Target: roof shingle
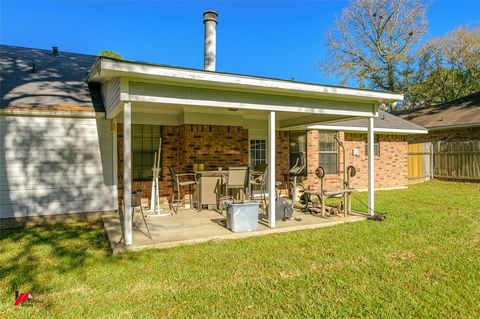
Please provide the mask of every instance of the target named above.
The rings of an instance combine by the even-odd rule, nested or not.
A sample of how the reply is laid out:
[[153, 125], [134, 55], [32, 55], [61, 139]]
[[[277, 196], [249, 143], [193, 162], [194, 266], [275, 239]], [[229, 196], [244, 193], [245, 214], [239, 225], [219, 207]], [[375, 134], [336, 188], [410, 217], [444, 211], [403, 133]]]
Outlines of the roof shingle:
[[400, 117], [404, 119], [427, 128], [445, 128], [459, 126], [480, 125], [480, 91], [453, 101], [435, 106], [424, 107], [415, 109], [401, 111], [396, 113]]
[[46, 108], [67, 109], [71, 107], [78, 110], [79, 106], [87, 110], [104, 111], [99, 85], [86, 84], [85, 80], [90, 69], [96, 61], [97, 56], [62, 52], [57, 56], [53, 56], [50, 51], [6, 45], [0, 45], [0, 109], [18, 107], [35, 109], [36, 108]]

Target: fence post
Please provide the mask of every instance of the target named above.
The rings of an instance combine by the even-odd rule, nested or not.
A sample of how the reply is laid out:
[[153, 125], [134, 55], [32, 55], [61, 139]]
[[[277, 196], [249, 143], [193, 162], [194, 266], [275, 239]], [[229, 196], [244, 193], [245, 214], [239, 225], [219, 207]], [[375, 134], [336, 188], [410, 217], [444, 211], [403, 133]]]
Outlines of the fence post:
[[433, 144], [432, 142], [428, 143], [430, 144], [430, 179], [433, 180], [434, 176], [434, 151]]

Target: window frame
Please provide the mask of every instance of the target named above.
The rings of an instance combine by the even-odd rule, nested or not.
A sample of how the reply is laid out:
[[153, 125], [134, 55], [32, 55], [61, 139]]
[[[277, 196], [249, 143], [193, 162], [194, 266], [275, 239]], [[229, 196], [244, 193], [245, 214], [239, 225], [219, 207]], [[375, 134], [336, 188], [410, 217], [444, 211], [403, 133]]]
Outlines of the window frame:
[[[155, 156], [155, 152], [158, 152], [158, 143], [161, 138], [161, 144], [162, 150], [160, 154], [160, 174], [159, 179], [163, 181], [163, 126], [159, 125], [151, 124], [138, 124], [134, 123], [136, 124], [132, 124], [132, 139], [131, 143], [132, 155], [132, 181], [147, 181], [151, 180], [153, 176], [151, 172], [151, 168], [153, 167], [153, 161]], [[147, 177], [142, 174], [146, 169], [147, 166], [143, 164], [145, 155], [150, 153], [151, 159], [150, 172]], [[147, 150], [144, 148], [148, 139], [150, 140], [150, 147], [153, 151]], [[134, 130], [138, 128], [141, 127], [141, 136], [135, 135]], [[145, 131], [146, 127], [150, 127], [150, 136], [145, 136]], [[139, 146], [135, 144], [136, 139], [140, 139], [141, 143], [140, 150], [138, 150]], [[153, 127], [160, 134], [157, 137], [153, 132]], [[142, 157], [140, 161], [137, 161], [138, 157]], [[138, 170], [140, 170], [140, 174], [136, 174]]]
[[294, 131], [289, 131], [289, 142], [288, 140], [289, 146], [289, 170], [291, 169], [294, 164], [292, 161], [292, 154], [297, 154], [298, 158], [302, 152], [303, 151], [293, 152], [292, 153], [291, 146], [292, 142], [291, 137], [292, 139], [292, 133], [303, 133], [305, 138], [305, 144], [304, 142], [305, 148], [304, 154], [305, 160], [305, 167], [301, 174], [298, 174], [298, 176], [306, 177], [307, 175], [308, 161], [308, 155], [307, 157], [308, 151], [308, 145], [307, 141], [308, 135], [308, 131], [306, 130], [296, 130]]
[[[253, 157], [256, 157], [252, 151], [258, 152], [262, 153], [262, 151], [264, 152], [264, 156], [263, 163], [267, 164], [267, 140], [264, 138], [250, 138], [249, 141], [249, 164], [252, 170], [257, 164], [260, 164], [259, 159]], [[264, 146], [263, 151], [261, 148], [252, 150], [252, 141], [260, 141], [264, 143]], [[253, 164], [252, 161], [256, 161], [256, 164]], [[262, 160], [261, 158], [260, 161]]]
[[[380, 157], [380, 135], [378, 134], [374, 134], [374, 157]], [[365, 156], [368, 157], [368, 136], [366, 136], [365, 139]]]
[[339, 157], [340, 155], [339, 148], [340, 146], [338, 142], [334, 139], [335, 146], [335, 150], [332, 150], [322, 151], [320, 145], [321, 141], [320, 138], [320, 134], [331, 134], [337, 137], [338, 139], [339, 135], [339, 131], [318, 131], [318, 162], [320, 167], [322, 164], [321, 155], [324, 154], [335, 154], [336, 161], [335, 166], [336, 164], [336, 170], [333, 174], [333, 172], [328, 172], [327, 167], [323, 166], [325, 168], [326, 172], [325, 171], [326, 176], [338, 176], [340, 173], [340, 167], [339, 169], [340, 161]]

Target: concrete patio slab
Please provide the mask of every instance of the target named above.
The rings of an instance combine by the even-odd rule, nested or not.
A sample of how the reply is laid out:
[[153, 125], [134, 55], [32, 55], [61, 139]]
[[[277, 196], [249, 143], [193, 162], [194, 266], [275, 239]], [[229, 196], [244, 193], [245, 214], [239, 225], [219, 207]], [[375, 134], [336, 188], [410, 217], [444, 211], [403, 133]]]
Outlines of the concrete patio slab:
[[277, 227], [273, 229], [269, 228], [266, 222], [259, 221], [257, 231], [234, 233], [222, 225], [225, 216], [213, 210], [204, 210], [200, 212], [189, 209], [180, 209], [176, 215], [146, 218], [152, 238], [152, 240], [145, 235], [146, 229], [139, 212], [135, 212], [135, 222], [139, 227], [133, 227], [133, 244], [127, 247], [121, 242], [122, 233], [118, 214], [112, 213], [104, 215], [103, 220], [113, 254], [123, 251], [134, 251], [147, 248], [165, 249], [181, 245], [195, 244], [215, 240], [222, 240], [235, 239], [301, 230], [318, 228], [365, 220], [366, 216], [359, 214], [353, 214], [347, 217], [333, 217], [325, 218], [304, 213], [296, 212], [295, 217], [301, 217], [302, 221], [277, 221]]

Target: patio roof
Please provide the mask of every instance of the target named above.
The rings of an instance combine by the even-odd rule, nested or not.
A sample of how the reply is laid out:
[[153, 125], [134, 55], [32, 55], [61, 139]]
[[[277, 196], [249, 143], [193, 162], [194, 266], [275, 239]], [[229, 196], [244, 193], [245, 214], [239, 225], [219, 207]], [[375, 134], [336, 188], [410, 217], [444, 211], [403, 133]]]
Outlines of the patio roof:
[[[203, 114], [230, 115], [241, 112], [246, 116], [256, 116], [264, 119], [267, 136], [267, 160], [269, 167], [276, 168], [276, 130], [306, 129], [309, 125], [361, 118], [368, 118], [368, 205], [370, 214], [374, 213], [374, 119], [377, 115], [379, 104], [403, 100], [403, 95], [390, 93], [329, 86], [200, 70], [194, 70], [140, 62], [119, 60], [101, 57], [89, 72], [87, 83], [100, 83], [107, 118], [121, 120], [123, 124], [123, 208], [125, 215], [122, 221], [126, 246], [133, 244], [131, 195], [132, 187], [132, 147], [131, 127], [135, 120], [135, 114], [142, 114], [150, 117], [159, 116], [149, 120], [159, 124], [170, 116], [177, 117], [178, 124], [190, 124]], [[275, 194], [276, 177], [275, 170], [269, 169], [266, 180], [267, 194]], [[276, 228], [275, 212], [276, 208], [275, 201], [271, 200], [268, 204], [268, 227]], [[212, 120], [209, 116], [204, 124]]]
[[273, 78], [253, 76], [247, 75], [170, 66], [166, 65], [134, 61], [116, 59], [107, 57], [99, 57], [95, 64], [90, 71], [87, 82], [102, 82], [107, 80], [112, 77], [140, 77], [144, 79], [176, 81], [174, 82], [195, 85], [213, 85], [217, 87], [230, 88], [240, 88], [280, 94], [303, 94], [310, 96], [358, 101], [384, 103], [392, 102], [403, 100], [403, 94], [352, 88], [286, 80]]

